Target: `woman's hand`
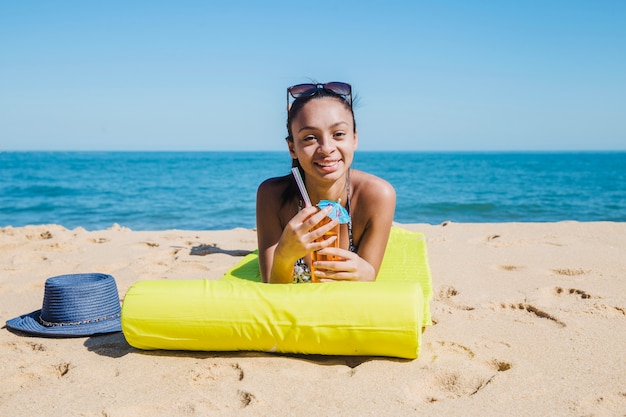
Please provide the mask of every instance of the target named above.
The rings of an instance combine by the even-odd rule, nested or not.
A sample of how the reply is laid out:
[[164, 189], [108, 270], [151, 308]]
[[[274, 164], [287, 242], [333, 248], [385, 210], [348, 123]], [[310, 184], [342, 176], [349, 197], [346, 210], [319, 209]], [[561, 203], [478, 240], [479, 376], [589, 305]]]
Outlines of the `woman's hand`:
[[278, 257], [294, 261], [312, 252], [325, 248], [334, 242], [337, 238], [336, 235], [316, 243], [315, 240], [320, 238], [338, 224], [338, 220], [334, 220], [327, 224], [315, 229], [313, 228], [324, 219], [331, 211], [333, 207], [327, 207], [320, 211], [315, 207], [305, 207], [295, 216], [291, 219], [284, 229], [281, 236], [275, 251], [274, 258]]
[[372, 265], [355, 253], [341, 248], [328, 247], [319, 251], [319, 255], [330, 255], [338, 257], [344, 260], [330, 261], [318, 261], [314, 262], [315, 275], [317, 279], [322, 282], [335, 281], [374, 281], [376, 277], [376, 272]]

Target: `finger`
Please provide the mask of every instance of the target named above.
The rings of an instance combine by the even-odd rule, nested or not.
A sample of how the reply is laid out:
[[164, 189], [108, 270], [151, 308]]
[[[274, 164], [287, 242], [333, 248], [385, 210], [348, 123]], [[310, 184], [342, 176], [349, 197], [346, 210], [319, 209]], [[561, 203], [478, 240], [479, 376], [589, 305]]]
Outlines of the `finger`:
[[333, 236], [329, 238], [324, 240], [310, 240], [309, 243], [305, 244], [306, 249], [310, 252], [318, 252], [318, 253], [322, 250], [324, 250], [328, 245], [332, 245], [332, 243], [338, 238], [335, 236]]
[[[323, 209], [318, 211], [317, 207], [307, 208], [307, 209], [310, 214], [307, 216], [303, 222], [304, 226], [308, 227], [309, 231], [311, 229], [323, 220], [331, 211], [331, 207], [329, 206]], [[311, 208], [313, 210], [311, 213]]]
[[353, 281], [357, 280], [356, 274], [343, 272], [319, 271], [315, 271], [316, 277], [320, 282], [326, 282], [349, 281]]
[[298, 212], [294, 218], [298, 218], [302, 222], [303, 222], [320, 211], [319, 210], [316, 206], [310, 206], [302, 209]]
[[332, 237], [336, 238], [338, 231], [331, 232], [331, 230], [336, 228], [338, 226], [339, 222], [336, 218], [328, 223], [318, 227], [309, 231], [311, 237], [315, 240], [325, 241], [329, 244], [335, 241], [330, 239]]
[[317, 261], [313, 263], [315, 270], [324, 271], [329, 273], [333, 273], [344, 272], [347, 274], [356, 274], [357, 270], [355, 263], [338, 260], [336, 261]]
[[317, 252], [321, 255], [332, 256], [339, 258], [337, 260], [346, 261], [351, 261], [357, 259], [358, 255], [352, 252], [342, 248], [331, 246], [327, 246]]

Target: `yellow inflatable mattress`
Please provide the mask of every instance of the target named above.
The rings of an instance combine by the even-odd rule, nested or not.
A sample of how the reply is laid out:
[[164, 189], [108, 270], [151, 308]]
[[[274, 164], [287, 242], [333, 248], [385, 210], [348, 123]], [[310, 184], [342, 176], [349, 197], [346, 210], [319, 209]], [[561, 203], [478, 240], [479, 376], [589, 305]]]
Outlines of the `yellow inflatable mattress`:
[[157, 280], [136, 282], [126, 293], [122, 308], [122, 329], [129, 344], [140, 349], [195, 350], [206, 351], [236, 351], [240, 350], [308, 354], [386, 356], [416, 358], [419, 354], [423, 327], [431, 324], [429, 302], [432, 296], [431, 281], [423, 235], [393, 227], [383, 263], [376, 282], [362, 283], [341, 282], [333, 283], [282, 285], [261, 283], [256, 252], [247, 256], [219, 280]]

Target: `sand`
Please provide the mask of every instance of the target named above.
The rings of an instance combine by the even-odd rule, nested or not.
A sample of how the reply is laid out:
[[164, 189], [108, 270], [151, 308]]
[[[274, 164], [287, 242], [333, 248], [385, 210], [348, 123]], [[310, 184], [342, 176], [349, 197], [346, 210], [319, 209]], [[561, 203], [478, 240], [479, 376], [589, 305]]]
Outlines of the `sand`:
[[[425, 331], [421, 356], [415, 360], [373, 357], [305, 356], [247, 352], [195, 352], [141, 351], [129, 346], [121, 333], [83, 338], [38, 338], [0, 329], [0, 416], [313, 416], [477, 416], [626, 416], [626, 223], [596, 222], [560, 222], [556, 223], [525, 223], [401, 225], [407, 229], [426, 233], [435, 295], [431, 305], [435, 325]], [[0, 322], [41, 308], [45, 278], [66, 273], [101, 272], [115, 276], [121, 299], [134, 281], [150, 279], [217, 279], [240, 260], [243, 253], [256, 248], [255, 230], [135, 232], [117, 225], [102, 231], [69, 230], [57, 225], [0, 228]]]

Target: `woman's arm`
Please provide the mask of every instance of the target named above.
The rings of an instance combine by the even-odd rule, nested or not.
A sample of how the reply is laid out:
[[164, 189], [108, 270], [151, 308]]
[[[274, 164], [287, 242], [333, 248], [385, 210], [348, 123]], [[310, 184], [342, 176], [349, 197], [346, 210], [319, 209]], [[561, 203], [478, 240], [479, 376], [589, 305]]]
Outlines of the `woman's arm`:
[[394, 189], [388, 182], [376, 177], [372, 177], [360, 197], [365, 199], [359, 201], [359, 208], [366, 210], [366, 221], [364, 230], [359, 243], [358, 250], [359, 256], [368, 262], [374, 269], [377, 276], [383, 259], [385, 250], [388, 242], [390, 231], [393, 221], [396, 203], [396, 194]]
[[284, 227], [283, 216], [288, 218], [289, 207], [281, 206], [281, 195], [284, 188], [279, 179], [270, 179], [261, 184], [257, 191], [257, 235], [259, 255], [259, 264], [263, 282], [278, 283], [289, 283], [293, 281], [293, 267], [297, 259], [303, 257], [312, 251], [321, 249], [332, 243], [335, 237], [319, 242], [313, 242], [336, 225], [337, 221], [332, 222], [313, 231], [310, 230], [327, 215], [331, 208], [326, 209], [318, 212], [316, 207], [304, 208], [288, 221]]
[[[256, 213], [257, 235], [259, 258], [259, 266], [263, 282], [268, 282], [275, 262], [273, 262], [275, 250], [282, 233], [282, 227], [280, 217], [280, 196], [281, 188], [279, 179], [271, 179], [263, 182], [257, 189]], [[282, 265], [285, 270], [280, 276], [286, 276], [290, 273], [285, 265]]]
[[316, 263], [318, 277], [323, 280], [348, 280], [371, 281], [375, 280], [382, 263], [392, 224], [395, 211], [396, 197], [395, 191], [389, 183], [375, 176], [364, 174], [355, 189], [352, 210], [354, 233], [359, 228], [358, 254], [341, 249], [327, 248], [320, 252], [329, 255], [336, 255], [342, 257], [346, 261]]
[[381, 180], [377, 187], [372, 187], [367, 191], [366, 200], [366, 206], [369, 212], [368, 221], [365, 226], [359, 245], [358, 255], [371, 265], [375, 272], [374, 279], [377, 276], [384, 257], [388, 242], [396, 206], [396, 193], [391, 184]]

